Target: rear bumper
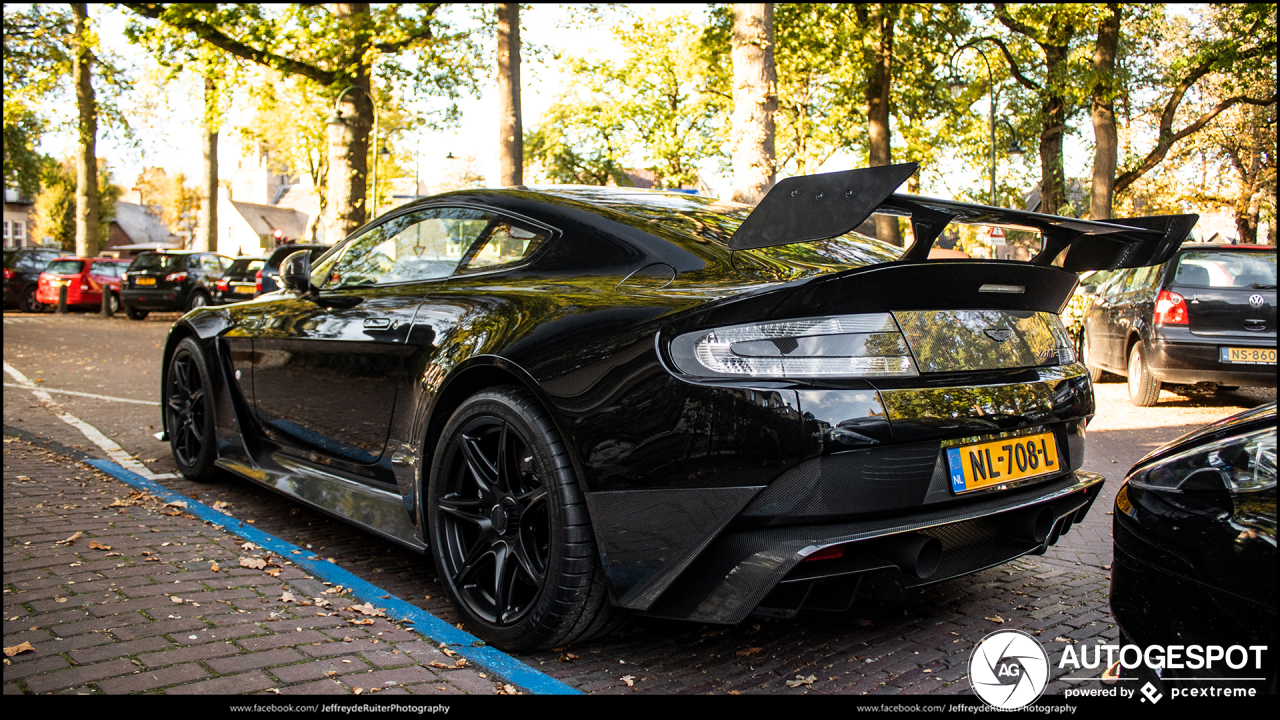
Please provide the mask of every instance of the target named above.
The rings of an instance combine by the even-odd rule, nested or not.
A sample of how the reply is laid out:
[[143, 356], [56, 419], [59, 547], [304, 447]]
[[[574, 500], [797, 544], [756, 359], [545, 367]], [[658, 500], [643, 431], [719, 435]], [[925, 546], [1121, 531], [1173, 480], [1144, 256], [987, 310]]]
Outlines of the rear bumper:
[[150, 290], [126, 289], [121, 292], [122, 304], [127, 307], [149, 310], [184, 310], [189, 292], [176, 288], [170, 289]]
[[[650, 615], [714, 623], [737, 623], [750, 614], [787, 617], [807, 608], [843, 611], [859, 596], [890, 599], [909, 589], [972, 573], [1044, 549], [1057, 542], [1073, 524], [1083, 519], [1101, 490], [1103, 476], [1077, 470], [1045, 484], [994, 494], [982, 501], [896, 517], [828, 525], [775, 527], [727, 532], [717, 538], [648, 610]], [[930, 543], [940, 553], [931, 572], [903, 549]], [[804, 563], [810, 555], [835, 546], [843, 546], [843, 558]]]
[[1225, 347], [1250, 348], [1276, 348], [1275, 337], [1238, 336], [1205, 338], [1182, 330], [1174, 331], [1166, 329], [1154, 341], [1147, 361], [1152, 372], [1162, 383], [1191, 384], [1206, 382], [1251, 387], [1276, 387], [1276, 364], [1255, 364], [1221, 363], [1221, 349]]

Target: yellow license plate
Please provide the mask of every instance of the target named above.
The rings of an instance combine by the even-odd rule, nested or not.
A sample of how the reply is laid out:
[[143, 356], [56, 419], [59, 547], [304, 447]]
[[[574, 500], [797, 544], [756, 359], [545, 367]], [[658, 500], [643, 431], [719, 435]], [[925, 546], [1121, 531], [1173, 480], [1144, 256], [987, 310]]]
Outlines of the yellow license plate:
[[1048, 432], [1033, 435], [1003, 439], [946, 449], [952, 488], [955, 493], [963, 493], [1033, 477], [1055, 473], [1061, 470], [1054, 434]]
[[1277, 364], [1277, 350], [1273, 348], [1250, 348], [1222, 347], [1220, 359], [1222, 363], [1255, 364]]
[[135, 279], [135, 284], [140, 286], [143, 285], [156, 285], [156, 279], [149, 277], [140, 277]]
[[256, 285], [254, 284], [247, 284], [233, 283], [231, 286], [233, 290], [238, 293], [251, 293], [255, 291]]

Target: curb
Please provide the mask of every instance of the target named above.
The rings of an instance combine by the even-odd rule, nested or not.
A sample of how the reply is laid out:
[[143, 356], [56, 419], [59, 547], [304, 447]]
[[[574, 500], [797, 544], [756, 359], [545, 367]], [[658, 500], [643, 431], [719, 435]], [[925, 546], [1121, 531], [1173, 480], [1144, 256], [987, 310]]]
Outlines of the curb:
[[464, 631], [397, 597], [381, 599], [387, 592], [313, 553], [256, 528], [248, 526], [229, 515], [129, 471], [109, 460], [86, 458], [80, 461], [110, 475], [118, 480], [170, 502], [179, 499], [186, 503], [186, 511], [220, 529], [254, 543], [277, 554], [325, 581], [350, 588], [355, 598], [387, 608], [388, 615], [411, 622], [414, 630], [435, 642], [449, 645], [457, 654], [520, 688], [537, 695], [580, 695], [584, 693], [531, 667]]

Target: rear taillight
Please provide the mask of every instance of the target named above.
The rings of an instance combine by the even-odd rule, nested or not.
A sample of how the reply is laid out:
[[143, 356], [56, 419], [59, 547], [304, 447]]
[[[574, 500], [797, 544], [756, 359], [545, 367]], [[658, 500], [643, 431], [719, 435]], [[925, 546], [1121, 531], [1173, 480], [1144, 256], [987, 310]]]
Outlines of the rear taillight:
[[919, 374], [902, 333], [889, 313], [811, 318], [724, 327], [685, 334], [673, 339], [671, 346], [672, 358], [679, 370], [690, 375], [708, 377], [803, 378], [808, 377], [908, 377]]
[[1154, 320], [1157, 324], [1174, 325], [1188, 325], [1188, 309], [1183, 297], [1177, 293], [1166, 290], [1162, 290], [1157, 297], [1154, 314]]
[[229, 281], [226, 278], [220, 279], [215, 283], [217, 290], [225, 292], [229, 291]]
[[14, 276], [14, 271], [8, 268], [3, 268], [3, 278], [6, 280], [12, 279]]
[[255, 294], [261, 294], [263, 290], [262, 283], [262, 270], [258, 270], [255, 275]]
[[169, 275], [165, 277], [165, 282], [182, 282], [186, 280], [188, 276], [187, 272], [177, 272]]
[[844, 556], [844, 545], [838, 545], [821, 549], [814, 552], [804, 558], [803, 562], [811, 562], [818, 561], [839, 559]]

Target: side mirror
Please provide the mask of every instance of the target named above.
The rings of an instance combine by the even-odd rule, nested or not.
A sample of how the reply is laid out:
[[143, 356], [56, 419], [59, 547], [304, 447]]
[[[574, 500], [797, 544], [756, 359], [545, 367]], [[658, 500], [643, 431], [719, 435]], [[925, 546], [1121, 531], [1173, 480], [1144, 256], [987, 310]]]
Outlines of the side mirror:
[[278, 279], [280, 286], [285, 289], [300, 292], [308, 292], [311, 288], [310, 280], [311, 268], [310, 250], [300, 250], [287, 256], [281, 264]]

